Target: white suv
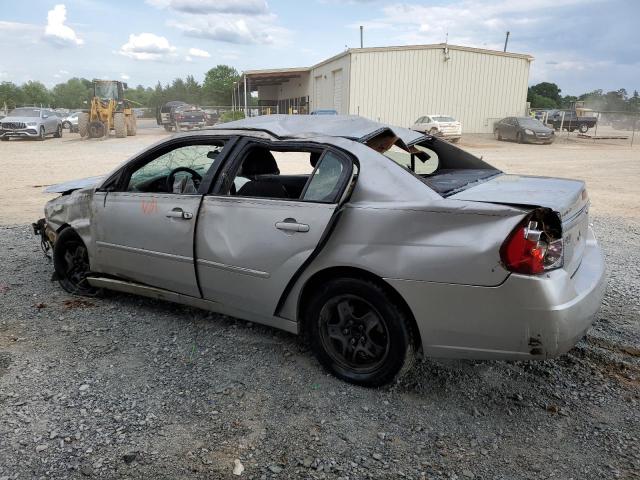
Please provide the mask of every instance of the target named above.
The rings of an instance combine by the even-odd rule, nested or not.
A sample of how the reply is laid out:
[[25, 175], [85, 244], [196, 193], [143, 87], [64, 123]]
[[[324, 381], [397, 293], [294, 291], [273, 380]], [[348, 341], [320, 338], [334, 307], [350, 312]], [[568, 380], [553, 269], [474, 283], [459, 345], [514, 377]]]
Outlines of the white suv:
[[456, 143], [460, 140], [462, 134], [461, 127], [461, 123], [450, 116], [444, 115], [426, 115], [417, 119], [411, 129], [429, 134], [443, 137], [451, 142]]

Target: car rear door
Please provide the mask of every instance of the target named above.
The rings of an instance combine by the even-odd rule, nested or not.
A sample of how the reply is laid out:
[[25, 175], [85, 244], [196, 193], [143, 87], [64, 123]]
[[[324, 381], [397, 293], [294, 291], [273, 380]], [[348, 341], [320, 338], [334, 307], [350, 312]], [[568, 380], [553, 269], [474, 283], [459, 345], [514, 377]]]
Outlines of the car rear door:
[[[205, 196], [200, 213], [196, 235], [197, 270], [204, 298], [225, 304], [239, 310], [265, 316], [273, 315], [279, 300], [291, 279], [317, 248], [334, 217], [336, 210], [352, 184], [355, 167], [350, 157], [342, 152], [330, 149], [325, 150], [309, 176], [300, 198], [277, 198], [243, 193], [244, 187], [232, 194], [231, 183], [216, 185], [216, 193]], [[233, 162], [229, 162], [223, 178], [232, 179], [254, 144], [249, 141], [238, 153]], [[240, 185], [239, 175], [232, 184]]]
[[208, 141], [187, 139], [142, 158], [129, 168], [125, 168], [116, 191], [97, 191], [94, 198], [92, 229], [95, 240], [94, 258], [91, 265], [95, 270], [149, 285], [200, 298], [194, 263], [194, 239], [196, 220], [203, 194], [190, 173], [176, 174], [176, 181], [167, 182], [168, 173], [179, 167], [189, 168], [201, 175], [200, 189], [208, 188], [207, 182], [213, 169], [217, 168], [229, 143], [222, 141]]

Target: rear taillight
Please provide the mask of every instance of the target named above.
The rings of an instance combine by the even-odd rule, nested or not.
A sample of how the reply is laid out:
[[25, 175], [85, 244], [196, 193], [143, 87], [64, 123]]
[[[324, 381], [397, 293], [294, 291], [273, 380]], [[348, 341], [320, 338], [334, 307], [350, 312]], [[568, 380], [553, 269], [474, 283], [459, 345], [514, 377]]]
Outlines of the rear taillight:
[[513, 230], [502, 246], [500, 251], [502, 262], [509, 271], [525, 274], [536, 274], [562, 267], [563, 263], [563, 242], [561, 232], [561, 223], [557, 214], [547, 209], [538, 209], [531, 214]]

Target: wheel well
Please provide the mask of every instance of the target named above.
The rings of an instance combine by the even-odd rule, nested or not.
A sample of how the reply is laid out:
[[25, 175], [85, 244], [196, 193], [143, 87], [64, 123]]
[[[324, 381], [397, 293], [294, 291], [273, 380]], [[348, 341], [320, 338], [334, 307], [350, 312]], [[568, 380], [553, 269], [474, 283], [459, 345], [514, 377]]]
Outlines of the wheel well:
[[346, 278], [363, 279], [374, 283], [384, 289], [385, 291], [404, 312], [410, 320], [414, 342], [414, 348], [420, 349], [422, 345], [420, 334], [414, 315], [404, 299], [390, 284], [386, 282], [380, 277], [368, 271], [354, 267], [332, 267], [317, 272], [307, 280], [301, 291], [297, 307], [297, 315], [299, 326], [299, 335], [305, 336], [305, 324], [304, 305], [308, 305], [308, 300], [316, 289], [325, 282], [337, 278]]

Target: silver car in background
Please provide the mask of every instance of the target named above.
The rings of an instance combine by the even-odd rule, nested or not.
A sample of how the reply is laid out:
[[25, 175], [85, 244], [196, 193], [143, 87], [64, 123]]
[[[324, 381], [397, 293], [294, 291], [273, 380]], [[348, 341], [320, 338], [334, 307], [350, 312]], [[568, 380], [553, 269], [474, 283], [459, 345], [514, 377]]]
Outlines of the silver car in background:
[[29, 107], [20, 107], [12, 110], [9, 114], [0, 121], [0, 140], [6, 141], [12, 138], [36, 138], [43, 141], [47, 135], [51, 135], [56, 138], [62, 137], [62, 122], [59, 116], [54, 112], [48, 109]]
[[67, 129], [72, 133], [77, 133], [79, 130], [79, 114], [82, 112], [74, 112], [69, 114], [62, 119], [62, 128]]
[[439, 138], [353, 116], [300, 116], [272, 115], [223, 124], [211, 129], [179, 134], [149, 147], [106, 176], [67, 183], [48, 189], [63, 194], [45, 206], [45, 217], [33, 225], [46, 250], [52, 246], [55, 274], [65, 291], [95, 296], [104, 288], [187, 304], [305, 335], [321, 364], [336, 376], [359, 385], [378, 386], [392, 381], [419, 355], [455, 358], [531, 360], [551, 358], [569, 350], [586, 332], [596, 317], [605, 289], [605, 268], [602, 254], [588, 221], [589, 200], [583, 181], [507, 174], [467, 152]]

